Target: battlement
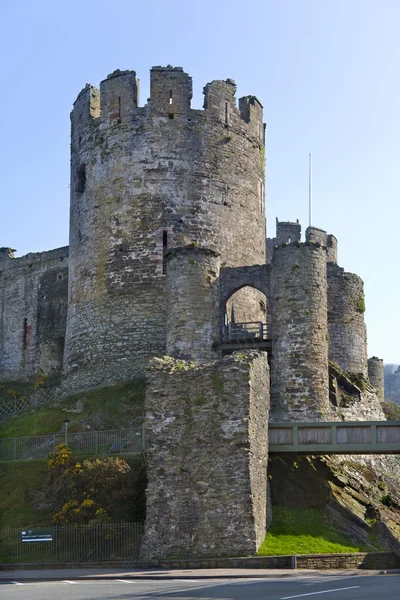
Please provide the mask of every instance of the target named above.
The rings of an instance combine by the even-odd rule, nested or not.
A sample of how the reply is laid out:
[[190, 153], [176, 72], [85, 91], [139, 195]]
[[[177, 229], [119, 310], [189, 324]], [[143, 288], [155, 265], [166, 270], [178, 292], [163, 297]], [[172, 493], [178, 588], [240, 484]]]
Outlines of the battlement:
[[143, 113], [150, 116], [159, 116], [170, 120], [185, 116], [190, 120], [200, 113], [214, 121], [218, 120], [227, 127], [233, 126], [237, 123], [247, 126], [249, 135], [258, 139], [263, 146], [264, 140], [263, 107], [256, 97], [251, 95], [236, 100], [236, 84], [232, 79], [211, 81], [204, 88], [204, 112], [191, 110], [192, 88], [192, 79], [182, 68], [169, 66], [154, 66], [150, 71], [150, 96], [145, 109], [139, 107], [139, 81], [134, 70], [116, 70], [100, 83], [100, 90], [88, 83], [76, 99], [71, 115], [72, 127], [72, 143], [80, 144], [88, 132], [87, 128], [94, 124], [105, 123], [109, 125], [123, 124]]
[[136, 76], [136, 72], [127, 70], [125, 71], [116, 70], [100, 83], [100, 98], [101, 116], [103, 121], [115, 124], [121, 123], [124, 118], [128, 116], [130, 112], [139, 106], [139, 81]]
[[[288, 244], [301, 241], [301, 226], [298, 219], [294, 222], [280, 222], [276, 217], [276, 237], [272, 238], [267, 238], [266, 243], [266, 249], [267, 263], [271, 262], [274, 248], [278, 247], [284, 244]], [[326, 250], [327, 263], [337, 263], [338, 239], [333, 235], [328, 233], [324, 230], [310, 225], [306, 230], [305, 237], [306, 243], [315, 243], [320, 245]]]
[[61, 261], [68, 258], [68, 253], [69, 247], [67, 246], [48, 251], [29, 253], [21, 257], [15, 257], [13, 253], [17, 251], [10, 248], [0, 248], [0, 269], [16, 269], [28, 266], [30, 267], [37, 263], [44, 263], [50, 261], [59, 259]]

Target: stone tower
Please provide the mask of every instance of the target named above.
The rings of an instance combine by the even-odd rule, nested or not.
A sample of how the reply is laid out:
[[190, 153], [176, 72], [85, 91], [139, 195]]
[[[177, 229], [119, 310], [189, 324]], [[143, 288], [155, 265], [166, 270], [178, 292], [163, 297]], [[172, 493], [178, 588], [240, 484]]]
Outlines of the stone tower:
[[182, 69], [168, 66], [152, 68], [150, 98], [145, 107], [139, 107], [139, 84], [134, 71], [116, 71], [100, 84], [100, 91], [87, 84], [75, 102], [72, 114], [69, 291], [64, 370], [71, 380], [76, 376], [94, 384], [106, 375], [111, 382], [141, 374], [148, 358], [166, 352], [166, 306], [165, 291], [166, 253], [168, 249], [191, 245], [200, 246], [219, 253], [221, 264], [234, 267], [265, 263], [264, 153], [264, 129], [261, 104], [252, 96], [241, 98], [237, 107], [234, 81], [213, 81], [204, 88], [204, 110], [191, 110], [192, 80]]

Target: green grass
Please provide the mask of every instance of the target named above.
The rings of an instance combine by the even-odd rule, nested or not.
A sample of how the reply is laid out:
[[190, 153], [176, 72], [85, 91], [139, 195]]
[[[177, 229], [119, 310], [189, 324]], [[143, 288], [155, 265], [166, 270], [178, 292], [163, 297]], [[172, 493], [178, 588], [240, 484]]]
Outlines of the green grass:
[[23, 437], [57, 433], [61, 428], [64, 422], [67, 417], [65, 412], [60, 408], [54, 408], [50, 407], [41, 409], [36, 412], [27, 414], [12, 418], [0, 423], [0, 438]]
[[56, 433], [62, 430], [63, 424], [66, 419], [70, 420], [69, 429], [70, 433], [82, 431], [114, 429], [127, 427], [128, 422], [138, 418], [143, 414], [143, 407], [145, 392], [145, 385], [144, 380], [138, 380], [127, 383], [111, 386], [67, 397], [50, 407], [44, 407], [36, 411], [17, 416], [0, 423], [0, 438], [17, 437], [23, 437]]
[[46, 468], [46, 461], [38, 461], [28, 462], [19, 462], [7, 464], [3, 463], [0, 464], [0, 529], [11, 527], [47, 525], [51, 520], [51, 513], [35, 510], [32, 505], [31, 491], [39, 488]]
[[336, 531], [324, 521], [320, 512], [313, 509], [298, 509], [279, 506], [273, 506], [273, 521], [264, 541], [257, 554], [262, 556], [303, 554], [356, 552], [371, 551], [371, 548], [354, 544]]

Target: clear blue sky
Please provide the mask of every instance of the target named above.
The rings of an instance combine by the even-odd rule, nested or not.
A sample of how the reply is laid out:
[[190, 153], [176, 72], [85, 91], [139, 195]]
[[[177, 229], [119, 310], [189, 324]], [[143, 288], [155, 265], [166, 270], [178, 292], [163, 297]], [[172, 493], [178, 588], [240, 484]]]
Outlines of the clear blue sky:
[[0, 195], [1, 201], [0, 246], [12, 246], [20, 254], [68, 245], [69, 169], [69, 114], [75, 98], [87, 81], [96, 85], [114, 69], [135, 69], [141, 80], [142, 105], [148, 96], [150, 66], [157, 65], [181, 66], [194, 78], [194, 108], [202, 107], [202, 86], [214, 79], [235, 78], [239, 95], [255, 94], [263, 104], [267, 131], [267, 212], [269, 236], [274, 234], [276, 215], [281, 220], [300, 219], [305, 230], [308, 218], [308, 152], [313, 152], [314, 224], [336, 235], [339, 241], [339, 262], [346, 270], [358, 273], [365, 280], [369, 354], [383, 357], [386, 362], [400, 362], [399, 275], [400, 73], [400, 2], [396, 0], [209, 0], [117, 0], [0, 0], [0, 44], [2, 91], [0, 97]]

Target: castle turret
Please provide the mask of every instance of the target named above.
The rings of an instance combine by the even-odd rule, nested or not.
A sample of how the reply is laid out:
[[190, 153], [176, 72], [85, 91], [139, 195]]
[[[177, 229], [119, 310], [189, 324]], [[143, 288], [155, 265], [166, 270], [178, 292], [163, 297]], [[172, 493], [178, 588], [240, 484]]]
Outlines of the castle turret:
[[100, 97], [97, 89], [87, 85], [78, 97], [72, 114], [69, 305], [64, 366], [65, 374], [81, 376], [87, 382], [128, 378], [141, 373], [148, 357], [166, 353], [165, 316], [165, 253], [169, 249], [194, 243], [221, 254], [221, 262], [228, 266], [240, 266], [265, 263], [264, 153], [264, 130], [261, 105], [253, 96], [240, 100], [240, 111], [235, 100], [236, 86], [232, 80], [212, 82], [205, 87], [205, 110], [190, 109], [192, 90], [191, 78], [180, 68], [154, 67], [151, 71], [150, 99], [145, 108], [138, 107], [138, 81], [134, 71], [113, 72], [100, 86]]
[[366, 329], [364, 319], [365, 305], [363, 281], [357, 275], [347, 272], [333, 263], [327, 263], [328, 285], [328, 318], [329, 340], [329, 358], [345, 371], [358, 374], [367, 375], [367, 346]]
[[375, 356], [368, 359], [368, 376], [372, 385], [375, 389], [377, 393], [378, 398], [380, 402], [384, 402], [385, 397], [384, 390], [384, 365], [383, 360]]
[[201, 363], [214, 360], [218, 357], [214, 349], [215, 345], [219, 340], [219, 298], [218, 279], [220, 268], [219, 255], [213, 251], [191, 246], [172, 250], [167, 254], [166, 301], [167, 310], [166, 321], [166, 350], [168, 356]]
[[318, 420], [329, 410], [328, 369], [327, 285], [326, 272], [326, 250], [318, 244], [309, 243], [303, 244], [296, 243], [275, 248], [272, 265], [272, 360], [271, 383], [271, 415], [274, 420]]

